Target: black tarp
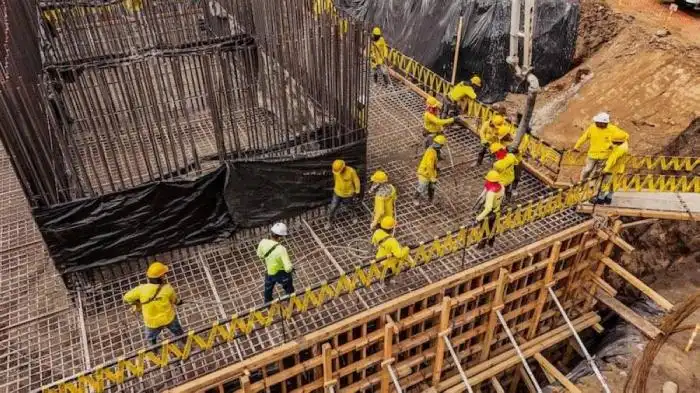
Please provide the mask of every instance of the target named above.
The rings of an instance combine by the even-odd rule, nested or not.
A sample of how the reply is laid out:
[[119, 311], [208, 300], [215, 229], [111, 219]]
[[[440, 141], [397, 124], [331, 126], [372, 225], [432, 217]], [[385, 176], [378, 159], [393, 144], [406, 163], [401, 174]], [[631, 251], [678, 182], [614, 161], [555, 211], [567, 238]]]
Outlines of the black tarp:
[[[352, 16], [365, 21], [368, 26], [378, 25], [382, 27], [389, 45], [414, 58], [449, 80], [451, 76], [457, 26], [460, 14], [464, 15], [464, 20], [458, 68], [457, 80], [465, 80], [475, 73], [481, 75], [486, 85], [478, 98], [484, 102], [493, 102], [503, 99], [508, 91], [521, 90], [526, 86], [516, 86], [510, 69], [505, 60], [508, 54], [510, 26], [510, 0], [461, 0], [457, 1], [435, 0], [335, 0], [338, 8]], [[537, 0], [533, 55], [533, 68], [542, 85], [565, 74], [571, 68], [575, 47], [580, 5], [578, 0]]]
[[259, 227], [274, 221], [297, 216], [307, 210], [327, 204], [332, 194], [333, 179], [331, 165], [334, 159], [342, 159], [357, 170], [361, 179], [365, 178], [366, 141], [362, 141], [339, 148], [297, 157], [293, 159], [283, 158], [257, 159], [253, 161], [233, 161], [228, 163], [229, 175], [225, 193], [227, 202], [234, 220], [243, 228]]
[[358, 169], [360, 176], [364, 179], [366, 156], [366, 139], [334, 149], [328, 149], [302, 155], [229, 161], [213, 172], [193, 181], [159, 181], [124, 191], [34, 210], [35, 218], [52, 258], [61, 274], [119, 262], [132, 258], [145, 257], [177, 248], [192, 246], [226, 238], [239, 229], [263, 226], [278, 220], [294, 217], [306, 211], [329, 203], [333, 184], [331, 162], [340, 157]]

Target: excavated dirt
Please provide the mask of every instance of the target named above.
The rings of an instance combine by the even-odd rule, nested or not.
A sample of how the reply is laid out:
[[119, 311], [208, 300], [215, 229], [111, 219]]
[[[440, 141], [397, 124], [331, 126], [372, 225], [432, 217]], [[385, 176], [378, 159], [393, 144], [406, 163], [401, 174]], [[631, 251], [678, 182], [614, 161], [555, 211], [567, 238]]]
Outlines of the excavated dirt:
[[[533, 129], [540, 137], [561, 148], [570, 148], [595, 114], [601, 111], [610, 112], [614, 122], [630, 133], [632, 153], [689, 156], [700, 156], [700, 13], [693, 14], [682, 11], [669, 15], [667, 5], [659, 4], [658, 0], [581, 0], [582, 8], [575, 58], [576, 67], [563, 77], [545, 87], [539, 96], [533, 119]], [[617, 257], [624, 266], [673, 303], [678, 302], [700, 289], [700, 222], [655, 221], [624, 230], [623, 237], [637, 248], [635, 252]], [[649, 377], [648, 392], [660, 392], [664, 381], [671, 380], [679, 385], [679, 392], [695, 392], [700, 384], [700, 336], [690, 354], [683, 351], [691, 332], [685, 330], [672, 336], [657, 357]], [[644, 348], [644, 344], [632, 345], [612, 362], [603, 365], [603, 372], [613, 393], [622, 392], [634, 359]], [[621, 299], [642, 298], [641, 293], [629, 287], [616, 274], [607, 274], [605, 278], [617, 288]], [[512, 118], [523, 105], [524, 95], [510, 95], [501, 104]], [[603, 391], [596, 378], [590, 375], [576, 382], [584, 393], [595, 393]], [[700, 324], [700, 312], [695, 312], [683, 325]], [[660, 30], [668, 30], [670, 35], [659, 36]]]

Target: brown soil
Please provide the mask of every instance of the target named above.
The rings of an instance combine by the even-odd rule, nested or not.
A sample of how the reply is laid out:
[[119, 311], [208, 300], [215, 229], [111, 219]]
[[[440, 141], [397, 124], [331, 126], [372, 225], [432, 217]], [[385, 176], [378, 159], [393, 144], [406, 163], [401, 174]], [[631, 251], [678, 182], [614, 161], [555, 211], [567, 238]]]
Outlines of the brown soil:
[[[563, 77], [545, 87], [539, 96], [533, 119], [533, 128], [539, 136], [559, 147], [570, 148], [594, 115], [602, 110], [610, 112], [614, 122], [630, 133], [632, 153], [700, 156], [700, 14], [694, 15], [681, 11], [668, 17], [668, 7], [658, 4], [658, 0], [581, 0], [582, 12], [575, 56], [577, 67]], [[623, 236], [638, 249], [617, 259], [624, 265], [674, 304], [700, 289], [700, 223], [659, 221], [624, 230]], [[683, 351], [692, 331], [683, 331], [672, 336], [656, 358], [648, 383], [649, 392], [660, 392], [664, 381], [672, 380], [680, 386], [679, 392], [696, 392], [700, 383], [700, 336], [690, 354]], [[629, 354], [615, 364], [607, 364], [604, 373], [613, 393], [622, 392], [635, 357], [644, 349], [641, 345], [629, 349]], [[523, 95], [510, 95], [501, 103], [511, 117], [524, 105]], [[622, 295], [642, 296], [613, 274], [607, 274], [606, 279], [619, 289]], [[584, 393], [602, 392], [599, 382], [591, 375], [577, 382]], [[696, 312], [683, 325], [700, 323], [700, 312]], [[672, 34], [661, 38], [655, 34], [664, 27]]]

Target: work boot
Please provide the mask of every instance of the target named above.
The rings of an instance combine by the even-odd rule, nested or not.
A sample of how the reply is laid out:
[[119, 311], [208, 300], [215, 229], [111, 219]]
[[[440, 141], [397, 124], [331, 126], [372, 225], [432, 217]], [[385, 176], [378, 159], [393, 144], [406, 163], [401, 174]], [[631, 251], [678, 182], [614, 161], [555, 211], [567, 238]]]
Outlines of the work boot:
[[610, 196], [608, 196], [604, 198], [603, 203], [607, 205], [610, 205], [612, 202], [612, 197]]

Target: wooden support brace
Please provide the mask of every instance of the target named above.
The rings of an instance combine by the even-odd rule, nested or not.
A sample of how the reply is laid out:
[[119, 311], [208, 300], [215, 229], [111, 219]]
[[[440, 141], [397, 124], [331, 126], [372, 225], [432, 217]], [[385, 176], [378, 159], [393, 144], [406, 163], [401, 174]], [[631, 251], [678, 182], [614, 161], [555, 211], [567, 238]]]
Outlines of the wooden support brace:
[[581, 393], [581, 390], [576, 387], [571, 381], [552, 364], [540, 353], [536, 353], [534, 357], [546, 373], [555, 379], [571, 393]]
[[519, 366], [518, 369], [518, 375], [520, 375], [520, 380], [521, 378], [524, 382], [527, 388], [529, 393], [538, 393], [537, 389], [533, 383], [525, 370], [524, 366]]
[[[617, 291], [607, 282], [603, 278], [598, 276], [593, 272], [589, 270], [586, 273], [587, 276], [591, 281], [594, 285], [592, 286], [591, 290], [595, 291], [596, 286], [611, 296], [615, 297], [617, 295]], [[594, 291], [590, 294], [594, 295]]]
[[492, 386], [496, 393], [505, 393], [504, 389], [498, 380], [494, 377], [492, 377], [490, 381]]
[[[618, 236], [617, 232], [613, 233], [609, 233], [599, 229], [597, 232], [598, 236], [602, 239], [611, 241], [612, 242], [619, 247], [624, 251], [628, 253], [633, 251], [636, 249], [619, 236]], [[621, 230], [621, 224], [620, 227]]]
[[[583, 310], [589, 310], [593, 305], [595, 301], [596, 283], [592, 282], [588, 297], [583, 307]], [[602, 253], [602, 256], [608, 257], [611, 255], [614, 248], [614, 243], [608, 240]], [[595, 277], [602, 277], [605, 269], [605, 265], [599, 260], [594, 273]], [[616, 234], [620, 232], [622, 227], [622, 223], [620, 220], [616, 220], [613, 225], [612, 233]], [[602, 233], [607, 237], [603, 239], [607, 239], [610, 237], [604, 232]]]
[[507, 283], [508, 273], [507, 269], [500, 269], [498, 282], [495, 291], [492, 309], [488, 321], [488, 326], [484, 340], [482, 344], [483, 348], [481, 354], [481, 360], [483, 361], [489, 358], [491, 346], [498, 322], [497, 311], [499, 311], [505, 306], [503, 301]]
[[690, 352], [691, 349], [696, 336], [700, 330], [700, 324], [696, 324], [695, 328], [692, 333], [690, 338], [685, 348], [685, 352]]
[[547, 301], [548, 295], [547, 288], [551, 287], [554, 283], [554, 277], [555, 263], [559, 260], [562, 243], [558, 241], [553, 244], [548, 261], [544, 279], [544, 286], [539, 291], [538, 297], [532, 322], [526, 334], [526, 338], [529, 340], [535, 337], [537, 331], [544, 307]]
[[250, 377], [247, 375], [245, 375], [240, 378], [240, 382], [242, 390], [245, 393], [250, 393], [251, 391]]
[[382, 368], [380, 391], [382, 393], [388, 393], [390, 388], [391, 382], [392, 384], [390, 373], [386, 365], [390, 365], [393, 361], [393, 337], [395, 324], [389, 323], [384, 326], [384, 339], [383, 356], [383, 360], [381, 364]]
[[630, 309], [618, 300], [599, 290], [596, 293], [595, 298], [617, 313], [622, 318], [637, 328], [649, 338], [653, 339], [657, 336], [662, 333], [658, 328], [642, 317]]
[[326, 343], [322, 345], [323, 372], [324, 388], [327, 392], [330, 387], [335, 385], [337, 381], [333, 379], [332, 362], [332, 348], [330, 344]]
[[[444, 360], [445, 350], [445, 342], [438, 333], [437, 339], [435, 359], [433, 365], [432, 386], [436, 386], [440, 383]], [[445, 296], [442, 301], [442, 305], [438, 330], [439, 333], [448, 331], [451, 308], [451, 297]]]
[[631, 273], [615, 262], [606, 256], [600, 259], [604, 264], [636, 288], [645, 294], [667, 312], [670, 312], [673, 308], [673, 304], [641, 281]]

